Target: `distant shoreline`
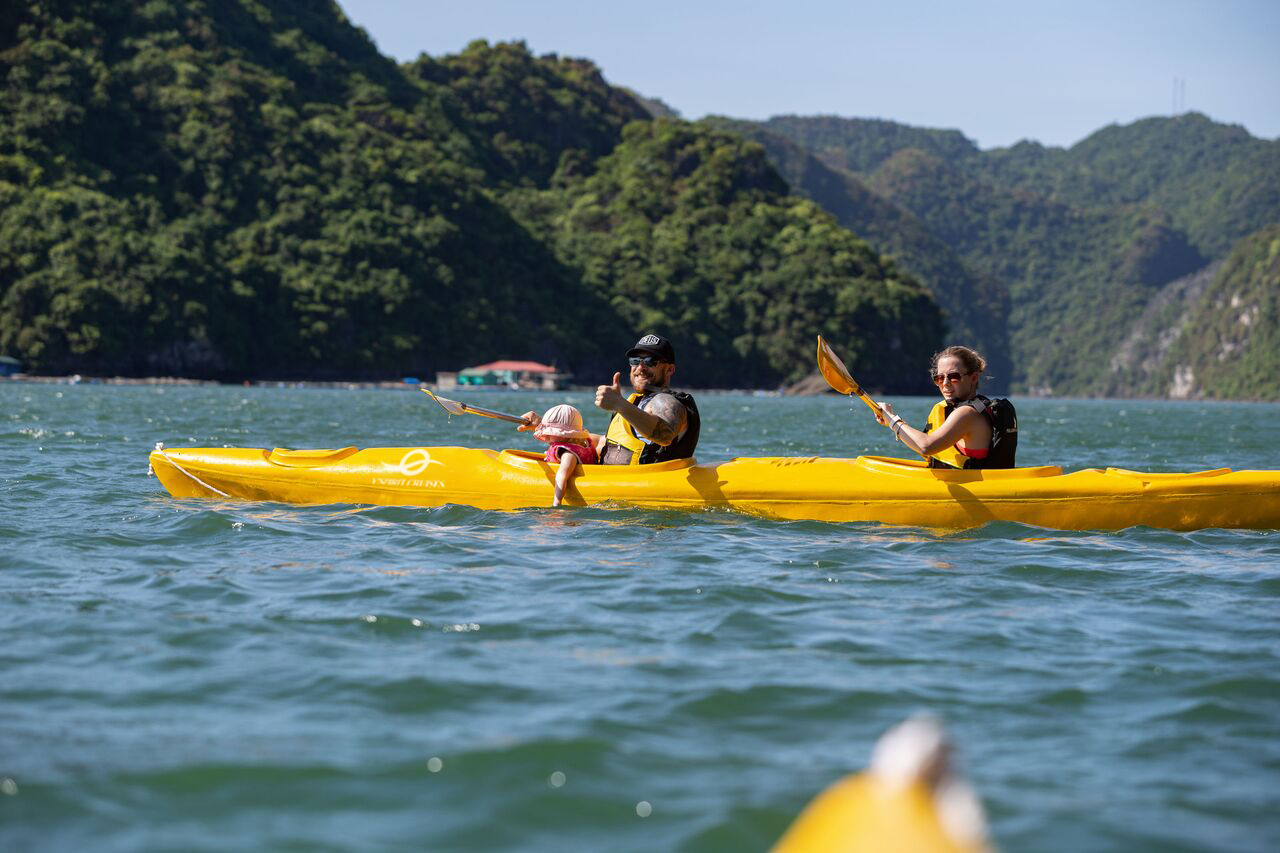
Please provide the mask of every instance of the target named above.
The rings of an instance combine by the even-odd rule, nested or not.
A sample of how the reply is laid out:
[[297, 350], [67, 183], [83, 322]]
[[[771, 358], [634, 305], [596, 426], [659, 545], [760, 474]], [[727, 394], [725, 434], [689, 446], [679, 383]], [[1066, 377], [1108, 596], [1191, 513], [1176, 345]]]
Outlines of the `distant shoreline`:
[[[4, 381], [51, 385], [171, 386], [189, 387], [202, 386], [224, 386], [229, 387], [367, 390], [387, 390], [410, 391], [423, 388], [439, 391], [437, 383], [418, 380], [285, 380], [263, 379], [232, 381], [184, 378], [180, 377], [100, 377], [75, 374], [67, 376], [53, 376], [17, 374], [0, 378]], [[468, 386], [450, 389], [444, 394], [502, 393], [513, 391], [545, 393], [592, 393], [598, 385], [573, 385], [565, 389], [555, 390], [532, 388], [509, 388], [501, 386]], [[737, 388], [733, 389], [689, 389], [701, 394], [742, 394], [760, 396], [784, 396], [780, 389]]]
[[411, 390], [421, 387], [435, 388], [434, 383], [398, 380], [362, 381], [316, 380], [253, 380], [231, 381], [162, 376], [158, 377], [125, 377], [119, 376], [105, 377], [80, 375], [54, 376], [16, 374], [2, 378], [12, 382], [24, 382], [37, 384], [82, 385], [151, 386], [231, 386], [254, 387], [297, 387], [362, 389], [377, 388]]
[[[439, 389], [434, 382], [395, 380], [276, 380], [262, 379], [230, 381], [173, 377], [103, 377], [76, 375], [57, 376], [16, 374], [0, 377], [0, 382], [58, 385], [168, 386], [182, 387], [213, 386], [256, 388], [273, 388], [413, 391], [419, 388]], [[1015, 393], [1007, 396], [1024, 400], [1106, 400], [1142, 402], [1201, 403], [1241, 403], [1280, 404], [1279, 400], [1232, 398], [1111, 397], [1049, 396], [1031, 393]], [[809, 396], [839, 396], [833, 391], [789, 393], [786, 387], [770, 389], [735, 388], [689, 388], [692, 392], [709, 395], [740, 394], [764, 397]], [[597, 385], [574, 385], [560, 391], [526, 388], [512, 389], [495, 386], [471, 386], [447, 390], [445, 394], [499, 393], [514, 391], [546, 393], [590, 393]], [[891, 397], [927, 395], [880, 394], [872, 391], [875, 396]]]

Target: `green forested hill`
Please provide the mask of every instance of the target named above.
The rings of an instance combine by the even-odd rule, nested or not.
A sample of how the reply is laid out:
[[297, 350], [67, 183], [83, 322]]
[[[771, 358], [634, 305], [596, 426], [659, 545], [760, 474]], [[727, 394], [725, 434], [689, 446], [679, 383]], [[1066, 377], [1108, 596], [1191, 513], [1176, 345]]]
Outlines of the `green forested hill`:
[[703, 126], [663, 120], [628, 125], [619, 146], [588, 176], [557, 174], [552, 191], [512, 199], [535, 231], [546, 233], [559, 254], [596, 292], [612, 294], [612, 307], [633, 329], [663, 325], [681, 343], [681, 362], [715, 385], [770, 383], [781, 365], [787, 365], [786, 379], [795, 380], [812, 371], [814, 334], [836, 335], [851, 366], [887, 387], [918, 388], [924, 384], [923, 359], [944, 335], [941, 314], [928, 294], [810, 201], [787, 195], [787, 187], [759, 147]]
[[481, 153], [488, 180], [498, 186], [546, 186], [564, 157], [587, 164], [609, 153], [619, 141], [623, 127], [631, 121], [649, 118], [648, 110], [626, 91], [607, 85], [597, 67], [585, 60], [545, 56], [537, 59], [521, 44], [492, 45], [478, 40], [460, 54], [436, 58], [422, 56], [406, 69], [413, 79], [434, 85], [444, 108]]
[[[1133, 353], [1119, 350], [1138, 325], [1164, 317], [1156, 304], [1179, 303], [1185, 294], [1166, 293], [1166, 289], [1226, 254], [1238, 239], [1280, 219], [1280, 142], [1255, 139], [1242, 130], [1192, 114], [1104, 129], [1066, 150], [1030, 143], [983, 152], [959, 134], [856, 119], [782, 117], [754, 125], [758, 130], [784, 135], [839, 172], [857, 179], [882, 199], [908, 212], [970, 268], [989, 278], [991, 289], [1006, 288], [1011, 299], [1008, 326], [1016, 386], [1033, 392], [1090, 395], [1167, 394], [1169, 385], [1154, 382], [1146, 372], [1124, 368]], [[918, 272], [940, 295], [947, 289]], [[785, 173], [787, 156], [775, 157]]]
[[8, 7], [0, 20], [0, 346], [36, 370], [204, 375], [396, 375], [432, 372], [502, 356], [552, 359], [588, 377], [612, 368], [626, 342], [651, 329], [672, 335], [681, 354], [681, 382], [769, 385], [812, 369], [812, 337], [821, 331], [853, 358], [865, 383], [895, 391], [921, 388], [920, 366], [943, 336], [939, 310], [925, 290], [810, 203], [793, 196], [757, 146], [677, 121], [650, 122], [646, 108], [585, 61], [533, 56], [521, 45], [474, 44], [460, 54], [398, 66], [381, 56], [333, 3], [286, 0], [209, 3], [156, 0], [137, 6], [91, 0], [74, 4], [32, 2]]
[[1224, 399], [1257, 399], [1280, 400], [1276, 379], [1280, 366], [1280, 224], [1263, 229], [1239, 242], [1225, 260], [1189, 316], [1188, 321], [1163, 364], [1159, 378], [1170, 396]]
[[1164, 288], [1127, 333], [1109, 364], [1117, 385], [1150, 395], [1184, 398], [1280, 400], [1280, 391], [1273, 377], [1280, 368], [1280, 225], [1270, 226], [1239, 241], [1226, 258]]
[[1275, 218], [1280, 202], [1280, 141], [1254, 138], [1242, 127], [1217, 123], [1196, 112], [1173, 117], [1148, 119], [1103, 128], [1069, 148], [1048, 147], [1032, 142], [983, 151], [957, 131], [912, 127], [889, 121], [851, 118], [780, 116], [756, 124], [769, 132], [789, 138], [831, 166], [868, 177], [900, 151], [911, 149], [923, 152], [971, 176], [1010, 189], [1022, 189], [1056, 202], [1086, 207], [1154, 203], [1170, 214], [1173, 225], [1186, 233], [1197, 250], [1209, 257], [1223, 257], [1235, 242]]
[[1209, 257], [1223, 257], [1238, 240], [1280, 216], [1280, 141], [1256, 139], [1240, 126], [1219, 124], [1200, 114], [1191, 113], [1170, 118], [1149, 118], [1126, 126], [1107, 126], [1068, 149], [1051, 149], [1030, 142], [985, 153], [980, 161], [991, 179], [1007, 185], [1023, 187], [1049, 197], [1078, 205], [1156, 204], [1168, 213], [1173, 226], [1185, 232], [1198, 251]]
[[[453, 364], [489, 355], [497, 340], [522, 349], [535, 340], [527, 312], [539, 312], [548, 296], [578, 283], [484, 191], [486, 151], [476, 149], [445, 108], [449, 92], [416, 86], [331, 8], [305, 3], [146, 4], [136, 15], [114, 2], [73, 4], [64, 16], [30, 5], [5, 54], [5, 119], [1, 132], [0, 279], [4, 284], [0, 345], [38, 369], [245, 375], [259, 372], [357, 374]], [[571, 347], [577, 336], [552, 337], [552, 347]]]
[[870, 187], [910, 211], [969, 263], [1008, 285], [1011, 299], [1009, 327], [1016, 374], [1029, 390], [1060, 394], [1106, 393], [1099, 385], [1106, 367], [1105, 359], [1080, 359], [1078, 353], [1107, 353], [1160, 285], [1198, 269], [1204, 262], [1156, 207], [1077, 208], [1024, 191], [997, 187], [916, 149], [906, 149], [881, 165], [868, 181]]
[[946, 313], [948, 341], [962, 341], [979, 349], [989, 361], [984, 387], [997, 394], [1008, 390], [1012, 367], [1009, 352], [1009, 293], [1003, 284], [967, 264], [960, 255], [903, 208], [867, 188], [863, 181], [848, 171], [832, 168], [791, 140], [767, 129], [767, 124], [713, 117], [703, 121], [761, 143], [772, 161], [793, 190], [817, 202], [847, 228], [866, 239], [877, 250], [890, 254], [902, 268], [927, 286]]
[[941, 130], [909, 126], [886, 120], [821, 116], [809, 117], [790, 115], [774, 117], [759, 123], [766, 131], [792, 140], [815, 155], [829, 166], [857, 174], [870, 174], [898, 152], [908, 148], [923, 151], [955, 166], [980, 158], [980, 152], [976, 145], [957, 130]]

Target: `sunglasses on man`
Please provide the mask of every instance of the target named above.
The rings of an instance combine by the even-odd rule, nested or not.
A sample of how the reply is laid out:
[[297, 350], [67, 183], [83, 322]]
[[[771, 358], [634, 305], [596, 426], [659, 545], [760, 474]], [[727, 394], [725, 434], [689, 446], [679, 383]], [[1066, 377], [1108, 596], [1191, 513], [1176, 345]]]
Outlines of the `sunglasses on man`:
[[648, 367], [653, 367], [664, 362], [660, 359], [654, 356], [646, 355], [647, 356], [629, 357], [627, 362], [632, 366], [638, 366], [642, 365]]

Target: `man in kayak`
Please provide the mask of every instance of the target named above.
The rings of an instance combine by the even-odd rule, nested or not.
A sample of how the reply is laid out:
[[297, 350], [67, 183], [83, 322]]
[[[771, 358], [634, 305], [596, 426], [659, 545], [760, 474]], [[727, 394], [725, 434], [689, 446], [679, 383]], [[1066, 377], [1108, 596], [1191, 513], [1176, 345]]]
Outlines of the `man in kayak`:
[[[620, 384], [621, 374], [616, 372], [611, 384], [598, 386], [595, 397], [596, 406], [613, 414], [605, 434], [592, 436], [604, 464], [645, 464], [692, 457], [699, 437], [700, 419], [694, 398], [689, 393], [673, 390], [668, 386], [675, 371], [674, 349], [666, 338], [650, 333], [644, 336], [627, 353], [630, 380], [634, 393], [623, 397]], [[536, 412], [529, 412], [524, 415], [528, 423], [517, 428], [523, 430], [535, 429], [541, 421]]]
[[894, 413], [891, 404], [879, 403], [884, 414], [876, 414], [877, 422], [891, 428], [897, 438], [913, 450], [929, 458], [930, 468], [1014, 468], [1017, 443], [1017, 417], [1012, 404], [1006, 399], [993, 400], [978, 393], [979, 383], [987, 362], [976, 351], [962, 346], [951, 346], [933, 355], [931, 374], [944, 399], [933, 407], [925, 431], [915, 430]]

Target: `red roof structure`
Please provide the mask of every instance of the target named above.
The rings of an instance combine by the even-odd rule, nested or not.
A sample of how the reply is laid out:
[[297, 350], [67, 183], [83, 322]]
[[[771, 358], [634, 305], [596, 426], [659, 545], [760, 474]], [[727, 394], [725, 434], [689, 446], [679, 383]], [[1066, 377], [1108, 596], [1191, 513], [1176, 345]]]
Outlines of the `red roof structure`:
[[535, 373], [548, 373], [553, 374], [559, 372], [554, 367], [531, 361], [500, 360], [494, 362], [466, 368], [466, 372], [499, 371], [505, 371]]

